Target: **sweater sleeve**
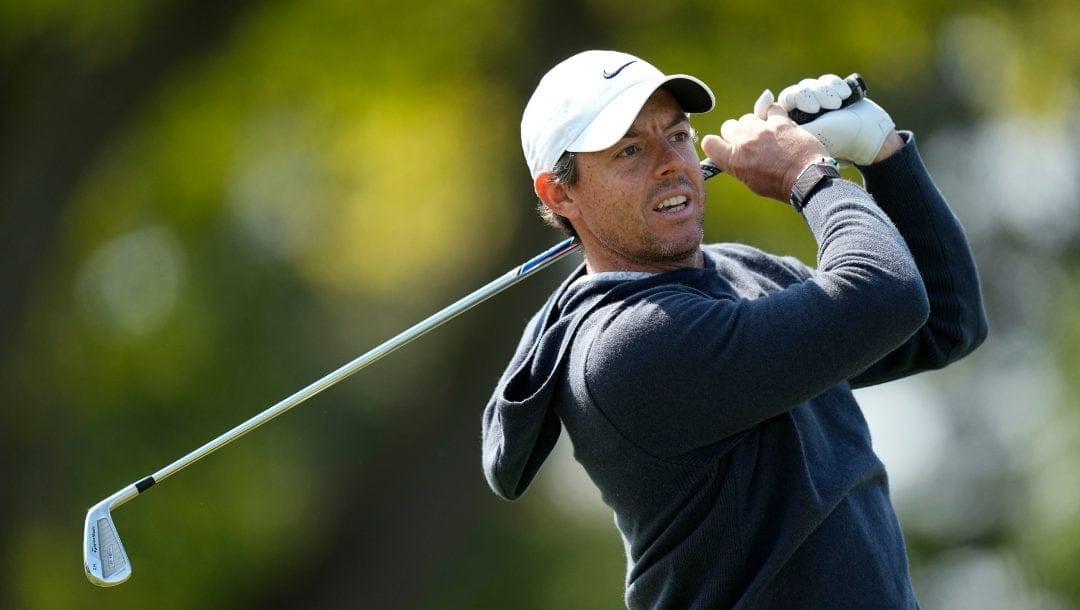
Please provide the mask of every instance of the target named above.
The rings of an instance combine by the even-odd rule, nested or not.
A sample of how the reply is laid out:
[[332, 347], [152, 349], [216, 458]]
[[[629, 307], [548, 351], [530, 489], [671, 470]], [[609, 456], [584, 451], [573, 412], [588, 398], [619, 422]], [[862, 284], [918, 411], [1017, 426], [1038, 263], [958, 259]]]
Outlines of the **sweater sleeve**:
[[595, 316], [580, 338], [586, 341], [582, 390], [629, 439], [657, 455], [671, 456], [709, 445], [796, 406], [865, 369], [904, 342], [925, 323], [928, 312], [927, 297], [915, 263], [895, 227], [864, 190], [845, 180], [833, 180], [814, 194], [803, 213], [819, 245], [819, 270], [809, 278], [757, 298], [740, 298], [721, 287], [725, 280], [714, 272], [708, 289], [663, 281], [609, 308], [603, 316]]
[[976, 266], [963, 229], [930, 176], [917, 150], [913, 134], [904, 132], [907, 143], [902, 150], [880, 163], [859, 168], [865, 178], [867, 188], [879, 205], [893, 221], [904, 238], [912, 254], [928, 294], [930, 313], [928, 320], [910, 339], [851, 380], [852, 385], [857, 387], [876, 384], [927, 370], [941, 368], [970, 353], [986, 339], [988, 329]]

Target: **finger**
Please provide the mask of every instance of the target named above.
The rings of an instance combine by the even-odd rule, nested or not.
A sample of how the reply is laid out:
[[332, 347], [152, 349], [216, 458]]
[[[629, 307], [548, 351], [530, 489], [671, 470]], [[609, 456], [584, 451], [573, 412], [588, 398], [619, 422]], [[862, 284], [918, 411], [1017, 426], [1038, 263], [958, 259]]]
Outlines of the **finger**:
[[754, 105], [754, 114], [759, 118], [764, 119], [768, 118], [766, 112], [770, 105], [772, 105], [774, 101], [773, 93], [769, 89], [765, 89], [756, 101]]
[[779, 104], [774, 103], [766, 108], [766, 119], [776, 116], [781, 116], [787, 118], [788, 114], [787, 110]]
[[777, 97], [777, 102], [781, 104], [786, 110], [791, 110], [796, 108], [796, 96], [799, 90], [798, 85], [792, 85], [783, 89]]
[[823, 79], [818, 79], [817, 84], [812, 90], [816, 98], [822, 109], [833, 110], [841, 106], [843, 99], [833, 88], [829, 82]]
[[814, 94], [809, 87], [817, 84], [813, 79], [805, 79], [797, 84], [788, 87], [781, 91], [779, 98], [779, 102], [786, 110], [790, 111], [796, 109], [812, 114], [817, 113], [820, 109], [820, 104]]
[[843, 79], [837, 75], [833, 74], [824, 74], [818, 80], [832, 89], [834, 93], [842, 99], [846, 99], [852, 94], [852, 90], [849, 84]]
[[703, 137], [701, 144], [702, 149], [712, 163], [722, 170], [726, 171], [729, 163], [732, 151], [732, 145], [720, 137], [715, 135], [710, 134]]
[[728, 119], [721, 125], [720, 136], [725, 140], [732, 140], [739, 132], [739, 122], [733, 119]]
[[811, 114], [819, 112], [821, 107], [818, 99], [814, 91], [817, 86], [817, 81], [814, 79], [803, 79], [798, 85], [798, 92], [795, 98], [796, 103], [795, 105], [798, 109]]

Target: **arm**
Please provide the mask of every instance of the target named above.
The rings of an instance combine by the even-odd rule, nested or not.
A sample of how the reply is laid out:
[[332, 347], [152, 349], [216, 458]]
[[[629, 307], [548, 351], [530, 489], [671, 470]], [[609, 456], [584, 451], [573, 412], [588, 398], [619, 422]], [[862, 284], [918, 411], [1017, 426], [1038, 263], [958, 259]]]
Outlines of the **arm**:
[[[855, 385], [869, 385], [930, 369], [940, 368], [969, 353], [985, 340], [987, 328], [975, 265], [962, 228], [933, 182], [922, 162], [910, 131], [901, 136], [888, 112], [870, 100], [865, 98], [841, 110], [826, 113], [803, 126], [828, 148], [831, 155], [854, 162], [863, 174], [867, 188], [902, 233], [914, 257], [929, 296], [931, 311], [930, 319], [910, 340], [870, 368], [850, 380]], [[806, 79], [781, 91], [779, 101], [784, 108], [815, 112], [820, 108], [835, 108], [850, 91], [846, 83], [834, 75], [825, 75], [818, 79]]]
[[552, 296], [527, 325], [512, 359], [484, 411], [482, 427], [482, 457], [484, 473], [489, 485], [494, 492], [505, 499], [512, 500], [518, 498], [526, 489], [554, 446], [560, 434], [561, 426], [555, 411], [547, 408], [552, 390], [551, 376], [532, 376], [533, 368], [539, 364], [549, 363], [550, 354], [538, 353], [537, 338], [559, 316], [553, 312], [555, 304]]
[[927, 291], [930, 305], [930, 318], [910, 339], [869, 368], [850, 380], [853, 386], [865, 386], [945, 366], [970, 353], [984, 341], [988, 331], [976, 267], [962, 227], [933, 182], [918, 153], [913, 134], [904, 133], [903, 147], [872, 165], [859, 167], [865, 178], [867, 188], [898, 228], [910, 249]]
[[[819, 272], [807, 280], [757, 299], [741, 299], [725, 288], [726, 281], [713, 271], [683, 270], [655, 278], [656, 285], [629, 298], [582, 330], [585, 346], [582, 387], [627, 437], [661, 455], [672, 455], [708, 445], [793, 408], [863, 370], [907, 340], [925, 322], [928, 306], [917, 268], [896, 228], [863, 190], [845, 180], [833, 180], [814, 194], [803, 211], [819, 245]], [[672, 282], [684, 274], [690, 282]], [[704, 281], [709, 288], [690, 287]]]

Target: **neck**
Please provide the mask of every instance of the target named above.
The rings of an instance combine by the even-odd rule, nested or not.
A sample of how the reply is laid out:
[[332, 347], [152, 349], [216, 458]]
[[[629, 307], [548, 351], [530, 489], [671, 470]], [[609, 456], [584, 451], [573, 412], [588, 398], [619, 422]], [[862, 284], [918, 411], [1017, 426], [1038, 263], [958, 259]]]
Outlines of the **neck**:
[[700, 247], [696, 247], [693, 251], [680, 256], [647, 260], [638, 260], [621, 257], [602, 256], [592, 252], [586, 247], [585, 252], [586, 271], [590, 274], [605, 272], [627, 271], [656, 273], [685, 268], [700, 268], [704, 266], [704, 256]]

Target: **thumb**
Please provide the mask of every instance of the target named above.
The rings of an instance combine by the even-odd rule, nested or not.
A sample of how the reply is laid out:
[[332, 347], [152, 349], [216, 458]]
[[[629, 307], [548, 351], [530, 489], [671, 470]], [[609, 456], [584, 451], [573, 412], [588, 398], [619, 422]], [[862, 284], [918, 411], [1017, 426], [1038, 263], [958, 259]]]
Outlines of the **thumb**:
[[767, 120], [767, 109], [775, 102], [773, 94], [770, 89], [765, 89], [756, 101], [754, 105], [754, 115], [763, 120]]
[[719, 168], [726, 171], [732, 154], [732, 145], [717, 135], [709, 134], [702, 139], [701, 145], [702, 149], [708, 157], [711, 162]]

